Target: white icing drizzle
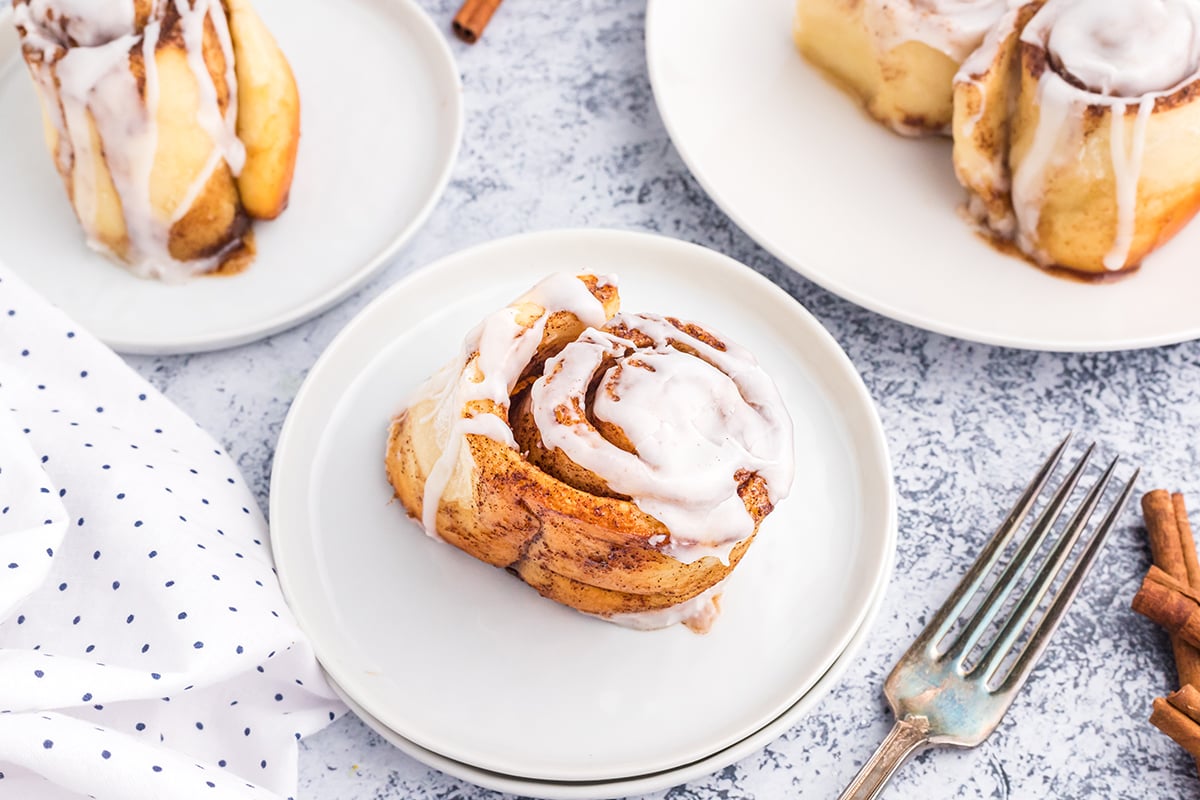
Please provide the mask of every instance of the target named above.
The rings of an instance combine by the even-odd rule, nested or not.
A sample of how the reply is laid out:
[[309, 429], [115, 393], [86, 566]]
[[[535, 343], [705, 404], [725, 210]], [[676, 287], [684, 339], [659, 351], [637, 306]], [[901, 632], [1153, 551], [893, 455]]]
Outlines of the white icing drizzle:
[[[244, 145], [236, 138], [237, 89], [232, 42], [220, 0], [154, 0], [144, 29], [137, 31], [134, 0], [31, 0], [14, 6], [14, 15], [26, 53], [36, 56], [29, 65], [59, 139], [55, 159], [71, 185], [72, 202], [92, 248], [114, 255], [97, 236], [97, 155], [91, 141], [90, 124], [95, 125], [105, 161], [120, 202], [129, 245], [121, 260], [137, 275], [178, 281], [215, 268], [238, 242], [207, 258], [181, 262], [169, 254], [169, 228], [185, 214], [222, 161], [237, 173], [245, 160]], [[150, 198], [150, 178], [157, 146], [158, 73], [155, 55], [160, 40], [163, 3], [173, 3], [179, 14], [181, 31], [198, 90], [197, 122], [211, 138], [215, 150], [176, 208], [164, 215], [156, 211]], [[215, 83], [202, 58], [205, 18], [211, 19], [224, 54], [230, 101], [224, 114], [220, 110]], [[145, 80], [142, 92], [129, 65], [130, 52], [141, 49]]]
[[[511, 305], [488, 316], [468, 334], [458, 358], [433, 376], [417, 393], [418, 398], [433, 397], [437, 400], [430, 417], [422, 422], [433, 425], [441, 450], [425, 482], [423, 497], [422, 523], [427, 535], [438, 538], [436, 523], [437, 510], [459, 457], [466, 454], [464, 436], [469, 433], [483, 434], [516, 450], [516, 444], [506, 419], [487, 413], [469, 417], [463, 416], [469, 403], [490, 400], [507, 412], [511, 391], [540, 345], [547, 320], [556, 311], [569, 311], [588, 326], [602, 326], [607, 320], [603, 305], [574, 274], [560, 273], [545, 279]], [[531, 305], [542, 310], [531, 324], [523, 325], [517, 319]], [[615, 285], [615, 278], [605, 277], [600, 285]]]
[[[216, 146], [213, 154], [219, 158], [196, 181], [202, 185], [207, 182], [212, 170], [222, 156], [234, 175], [240, 174], [245, 160], [245, 147], [236, 135], [237, 97], [232, 41], [226, 17], [217, 0], [173, 0], [180, 16], [182, 33], [188, 62], [196, 81], [200, 97], [196, 121], [205, 131]], [[203, 47], [206, 20], [211, 20], [214, 31], [225, 55], [225, 79], [229, 88], [229, 102], [224, 114], [220, 111], [217, 86], [204, 60]], [[186, 212], [187, 206], [183, 205], [181, 211]]]
[[[603, 305], [574, 274], [563, 273], [547, 278], [509, 306], [488, 316], [467, 335], [459, 355], [418, 389], [414, 402], [433, 399], [429, 412], [417, 423], [432, 426], [439, 452], [424, 482], [421, 521], [426, 534], [437, 539], [437, 512], [456, 467], [470, 454], [464, 436], [479, 433], [514, 449], [518, 448], [506, 418], [511, 393], [541, 343], [548, 318], [558, 310], [573, 313], [588, 329], [550, 360], [531, 389], [532, 414], [545, 447], [558, 449], [667, 527], [671, 534], [650, 543], [685, 564], [712, 555], [727, 563], [731, 550], [754, 531], [754, 522], [737, 493], [739, 471], [756, 473], [766, 481], [769, 502], [776, 503], [789, 491], [793, 475], [792, 426], [776, 387], [749, 352], [724, 340], [724, 350], [703, 342], [655, 315], [618, 314], [613, 320], [650, 338], [654, 344], [644, 348], [599, 329], [606, 321]], [[582, 417], [565, 425], [559, 411], [581, 407], [594, 374], [608, 356], [620, 365], [605, 371], [592, 408], [596, 418], [620, 427], [636, 448], [637, 456], [626, 452], [601, 437]], [[480, 413], [468, 417], [472, 404], [488, 400], [506, 414]], [[700, 357], [678, 351], [671, 342], [681, 342]], [[613, 277], [599, 277], [599, 286], [617, 285]]]
[[944, 53], [959, 64], [977, 47], [1005, 10], [1008, 0], [866, 0], [863, 7], [864, 21], [875, 36], [879, 53], [884, 53], [908, 41], [918, 41]]
[[706, 633], [719, 614], [715, 600], [724, 591], [725, 579], [690, 599], [678, 604], [661, 609], [613, 614], [608, 616], [598, 615], [591, 615], [620, 626], [638, 630], [657, 630], [685, 622], [697, 632]]
[[[1021, 34], [1021, 41], [1044, 48], [1050, 62], [1039, 78], [1037, 100], [1039, 115], [1033, 145], [1013, 175], [1012, 200], [1018, 226], [1017, 243], [1026, 252], [1045, 263], [1036, 245], [1037, 229], [1048, 172], [1062, 160], [1076, 157], [1082, 115], [1088, 106], [1105, 107], [1110, 116], [1111, 154], [1117, 211], [1113, 246], [1104, 259], [1104, 266], [1112, 271], [1126, 266], [1135, 231], [1137, 192], [1149, 119], [1158, 98], [1169, 96], [1200, 77], [1200, 4], [1193, 0], [1049, 0], [1034, 16]], [[1131, 106], [1138, 109], [1126, 142], [1127, 112]], [[1064, 78], [1059, 69], [1086, 87], [1081, 88]]]
[[1145, 130], [1154, 106], [1153, 102], [1144, 102], [1139, 105], [1135, 119], [1131, 146], [1127, 149], [1125, 144], [1126, 108], [1125, 103], [1114, 103], [1111, 110], [1111, 155], [1113, 164], [1118, 215], [1117, 222], [1117, 232], [1111, 249], [1104, 259], [1104, 266], [1110, 270], [1117, 270], [1123, 267], [1128, 258], [1134, 235], [1137, 187], [1145, 145]]
[[[569, 459], [603, 479], [612, 490], [629, 497], [643, 511], [663, 523], [671, 533], [668, 541], [659, 545], [661, 551], [687, 564], [710, 555], [727, 563], [732, 549], [754, 531], [754, 522], [737, 492], [739, 471], [756, 473], [766, 481], [770, 502], [777, 503], [790, 489], [793, 472], [791, 423], [774, 384], [749, 352], [727, 341], [721, 350], [675, 327], [665, 318], [653, 315], [621, 313], [611, 321], [649, 337], [653, 344], [642, 348], [606, 332], [589, 330], [550, 361], [531, 391], [532, 413], [545, 447], [560, 449]], [[595, 417], [620, 428], [637, 451], [630, 454], [605, 439], [588, 421], [582, 411], [590, 383], [609, 357], [617, 363], [603, 372], [591, 409]], [[698, 355], [681, 352], [671, 342], [679, 342]]]
[[1072, 113], [1072, 87], [1047, 68], [1039, 82], [1037, 89], [1039, 115], [1033, 141], [1027, 153], [1013, 174], [1011, 196], [1016, 223], [1016, 242], [1021, 249], [1044, 263], [1046, 259], [1037, 250], [1036, 237], [1040, 216], [1047, 170], [1064, 153], [1074, 154], [1073, 149], [1063, 144], [1072, 130], [1069, 123], [1079, 116]]
[[1192, 0], [1054, 0], [1041, 10], [1030, 23], [1023, 40], [1043, 44], [1067, 72], [1094, 93], [1104, 96], [1131, 98], [1168, 89], [1194, 77], [1200, 58], [1200, 6]]
[[[149, 246], [162, 247], [156, 231], [145, 218], [150, 214], [149, 179], [156, 142], [154, 127], [144, 123], [146, 113], [136, 80], [128, 68], [129, 51], [143, 44], [136, 35], [129, 34], [103, 45], [70, 49], [54, 66], [67, 129], [59, 132], [60, 141], [72, 149], [74, 163], [72, 196], [78, 215], [92, 246], [99, 249], [105, 246], [93, 236], [97, 226], [99, 179], [95, 166], [101, 157], [107, 162], [113, 184], [120, 197], [131, 243], [146, 238]], [[104, 155], [95, 153], [88, 126], [94, 122]], [[154, 100], [150, 90], [155, 84], [155, 70], [146, 67], [147, 100]], [[118, 146], [108, 147], [110, 137], [117, 137]]]
[[70, 40], [85, 48], [100, 45], [132, 32], [135, 25], [135, 0], [29, 0], [23, 11], [19, 3], [14, 9], [17, 25], [23, 24], [23, 18], [35, 20], [36, 29], [49, 34], [51, 38], [63, 41]]

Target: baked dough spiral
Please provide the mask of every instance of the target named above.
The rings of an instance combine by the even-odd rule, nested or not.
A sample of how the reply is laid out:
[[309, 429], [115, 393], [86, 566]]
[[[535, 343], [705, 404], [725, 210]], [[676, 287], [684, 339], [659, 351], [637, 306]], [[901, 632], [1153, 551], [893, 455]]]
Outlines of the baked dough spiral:
[[429, 533], [492, 565], [508, 569], [545, 596], [589, 614], [633, 627], [658, 628], [681, 622], [705, 631], [717, 615], [720, 587], [752, 542], [761, 521], [786, 494], [792, 479], [792, 426], [777, 390], [750, 353], [705, 328], [665, 316], [617, 313], [619, 300], [614, 279], [563, 274], [550, 277], [509, 306], [488, 317], [468, 335], [460, 356], [427, 382], [391, 424], [386, 455], [387, 475], [403, 505]]
[[916, 136], [949, 132], [953, 112], [952, 97], [953, 78], [963, 60], [978, 47], [987, 32], [1004, 13], [1007, 0], [798, 0], [794, 26], [794, 41], [805, 56], [862, 99], [868, 113], [898, 133]]
[[238, 271], [253, 255], [250, 218], [275, 218], [287, 204], [299, 138], [299, 98], [290, 66], [247, 0], [15, 0], [14, 17], [24, 56], [42, 106], [46, 140], [90, 246], [125, 263], [135, 275], [178, 281], [207, 271]]
[[1200, 6], [1195, 0], [1041, 0], [1011, 9], [980, 49], [966, 61], [955, 79], [954, 164], [959, 181], [968, 189], [971, 213], [997, 238], [1010, 241], [1039, 265], [1102, 274], [1133, 268], [1186, 224], [1200, 205], [1200, 159], [1195, 158], [1195, 131], [1200, 128]]

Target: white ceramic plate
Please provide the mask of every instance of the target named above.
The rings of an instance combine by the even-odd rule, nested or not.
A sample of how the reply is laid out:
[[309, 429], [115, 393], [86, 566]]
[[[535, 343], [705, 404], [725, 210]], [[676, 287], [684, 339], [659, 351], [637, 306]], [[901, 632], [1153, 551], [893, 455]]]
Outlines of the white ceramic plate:
[[834, 687], [851, 664], [865, 641], [882, 604], [885, 586], [880, 582], [866, 617], [846, 648], [829, 669], [799, 701], [770, 723], [741, 741], [704, 759], [667, 771], [617, 780], [573, 783], [530, 780], [482, 770], [444, 757], [417, 745], [388, 728], [368, 713], [330, 678], [331, 685], [356, 715], [384, 738], [403, 752], [420, 761], [453, 776], [487, 788], [519, 796], [543, 798], [550, 800], [600, 800], [604, 798], [633, 796], [659, 791], [686, 783], [717, 771], [752, 754], [787, 731]]
[[43, 141], [41, 115], [8, 10], [0, 13], [0, 248], [0, 257], [38, 290], [115, 349], [133, 353], [193, 352], [242, 344], [285, 329], [328, 308], [351, 292], [384, 264], [427, 218], [447, 183], [461, 139], [462, 105], [459, 75], [444, 36], [412, 0], [354, 0], [337, 4], [336, 14], [320, 0], [257, 0], [255, 5], [290, 60], [302, 96], [302, 136], [289, 207], [277, 221], [255, 224], [258, 254], [250, 269], [237, 276], [200, 278], [179, 286], [138, 279], [85, 246], [84, 238]]
[[[858, 630], [894, 550], [894, 502], [885, 440], [873, 405], [853, 366], [819, 323], [772, 283], [721, 254], [675, 240], [618, 231], [559, 231], [506, 239], [456, 254], [408, 277], [371, 304], [337, 337], [311, 371], [288, 414], [276, 453], [271, 492], [271, 533], [283, 589], [329, 674], [367, 713], [418, 746], [477, 768], [523, 778], [557, 781], [604, 781], [673, 769], [717, 753], [759, 730], [809, 692]], [[754, 351], [778, 383], [796, 425], [797, 478], [793, 493], [765, 522], [758, 538], [727, 586], [721, 618], [706, 637], [680, 627], [653, 633], [633, 631], [587, 617], [547, 600], [506, 574], [425, 536], [392, 500], [382, 467], [387, 425], [419, 383], [455, 354], [464, 334], [481, 319], [553, 271], [585, 269], [620, 275], [624, 309], [668, 312], [707, 323]]]
[[990, 247], [957, 214], [965, 195], [953, 176], [949, 140], [910, 141], [891, 133], [869, 119], [856, 103], [799, 56], [790, 38], [796, 0], [650, 0], [647, 15], [646, 45], [650, 78], [660, 113], [682, 158], [715, 201], [752, 238], [802, 274], [840, 296], [885, 315], [930, 330], [987, 343], [1039, 349], [1091, 351], [1152, 346], [1200, 337], [1200, 271], [1194, 266], [1200, 247], [1200, 221], [1148, 259], [1140, 273], [1110, 284], [1087, 284], [1055, 277]]

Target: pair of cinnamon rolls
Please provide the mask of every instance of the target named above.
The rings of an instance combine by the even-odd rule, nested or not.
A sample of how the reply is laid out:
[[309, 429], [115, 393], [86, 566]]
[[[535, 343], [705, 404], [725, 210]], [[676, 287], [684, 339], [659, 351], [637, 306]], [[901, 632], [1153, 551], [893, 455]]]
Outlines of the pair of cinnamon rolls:
[[1200, 157], [1195, 157], [1194, 135], [1200, 112], [1200, 3], [1195, 0], [1013, 0], [799, 0], [795, 37], [801, 52], [861, 97], [870, 114], [902, 135], [952, 134], [955, 174], [967, 191], [970, 214], [995, 238], [1013, 243], [1036, 264], [1087, 273], [1109, 274], [1136, 268], [1147, 255], [1174, 235], [1200, 208]]

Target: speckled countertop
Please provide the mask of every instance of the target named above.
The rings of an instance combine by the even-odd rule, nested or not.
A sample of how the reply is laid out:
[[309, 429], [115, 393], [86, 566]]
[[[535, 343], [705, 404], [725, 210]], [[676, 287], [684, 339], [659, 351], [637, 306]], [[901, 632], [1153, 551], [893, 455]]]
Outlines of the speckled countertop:
[[[878, 405], [890, 444], [898, 492], [900, 531], [897, 567], [873, 635], [836, 689], [805, 719], [767, 748], [712, 775], [655, 795], [664, 798], [834, 797], [892, 724], [880, 690], [885, 675], [919, 628], [927, 610], [941, 602], [1035, 462], [1069, 429], [1143, 466], [1142, 490], [1162, 485], [1187, 492], [1200, 513], [1200, 342], [1123, 354], [1073, 355], [1028, 352], [972, 344], [905, 326], [854, 306], [799, 277], [744, 235], [707, 197], [675, 152], [654, 107], [643, 51], [644, 1], [589, 0], [568, 5], [509, 1], [476, 47], [452, 43], [463, 76], [467, 117], [463, 149], [447, 192], [427, 224], [388, 268], [350, 299], [316, 319], [265, 341], [223, 352], [189, 356], [129, 358], [136, 368], [228, 446], [265, 509], [273, 448], [288, 407], [311, 364], [343, 325], [382, 290], [417, 267], [468, 245], [523, 231], [569, 226], [607, 226], [660, 232], [721, 250], [771, 278], [817, 316], [849, 353]], [[1200, 797], [1200, 784], [1192, 760], [1146, 722], [1152, 698], [1175, 688], [1166, 637], [1128, 609], [1149, 560], [1139, 517], [1131, 508], [1035, 675], [996, 734], [977, 750], [930, 750], [903, 768], [886, 796], [943, 798]], [[327, 800], [480, 798], [500, 796], [435, 771], [394, 749], [352, 715], [301, 743], [300, 797]], [[441, 28], [448, 30], [457, 0], [421, 0]]]

